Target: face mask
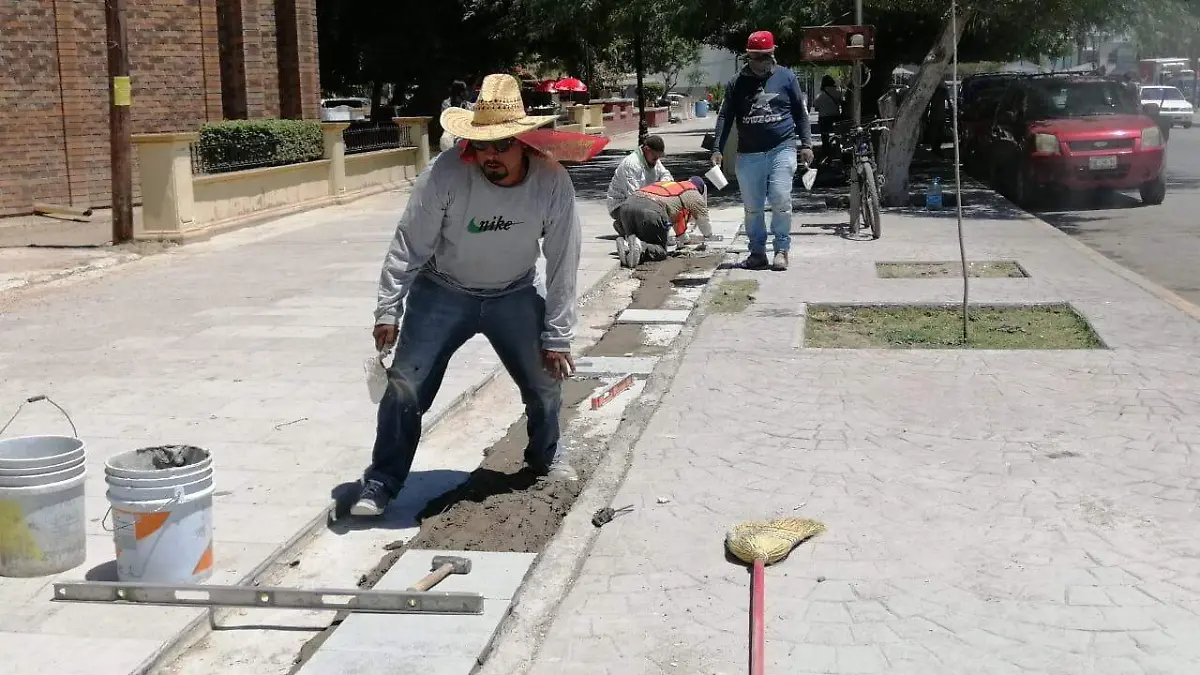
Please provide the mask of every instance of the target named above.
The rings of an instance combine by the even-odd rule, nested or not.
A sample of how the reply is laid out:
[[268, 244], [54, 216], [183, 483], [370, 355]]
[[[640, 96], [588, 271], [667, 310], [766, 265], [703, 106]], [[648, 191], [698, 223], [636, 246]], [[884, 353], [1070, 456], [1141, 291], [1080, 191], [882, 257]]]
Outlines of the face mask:
[[752, 59], [748, 60], [748, 65], [752, 73], [759, 77], [769, 75], [774, 65], [774, 61], [773, 57], [768, 59], [760, 60]]

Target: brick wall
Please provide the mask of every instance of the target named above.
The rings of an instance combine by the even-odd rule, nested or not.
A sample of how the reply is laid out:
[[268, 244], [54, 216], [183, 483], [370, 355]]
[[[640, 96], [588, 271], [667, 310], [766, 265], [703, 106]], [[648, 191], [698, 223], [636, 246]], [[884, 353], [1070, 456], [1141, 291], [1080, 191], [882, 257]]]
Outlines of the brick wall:
[[[130, 53], [134, 133], [196, 130], [203, 123], [229, 117], [281, 117], [280, 82], [285, 82], [290, 111], [313, 119], [319, 105], [314, 0], [126, 0], [125, 9]], [[0, 216], [28, 213], [35, 201], [93, 207], [109, 205], [108, 91], [105, 20], [103, 0], [2, 0], [0, 12], [0, 149]], [[293, 46], [291, 73], [281, 78], [275, 6], [286, 3]], [[231, 89], [241, 101], [242, 110], [230, 109]], [[237, 22], [230, 23], [227, 10], [235, 10]], [[217, 2], [222, 3], [222, 22], [218, 22]], [[240, 59], [227, 58], [241, 48]]]

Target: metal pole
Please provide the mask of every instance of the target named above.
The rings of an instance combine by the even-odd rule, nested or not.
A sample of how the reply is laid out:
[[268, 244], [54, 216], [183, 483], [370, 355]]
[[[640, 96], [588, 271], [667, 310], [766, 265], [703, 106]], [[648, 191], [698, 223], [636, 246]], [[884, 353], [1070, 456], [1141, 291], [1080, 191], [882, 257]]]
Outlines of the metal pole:
[[956, 0], [951, 0], [951, 27], [953, 32], [952, 73], [953, 90], [951, 98], [954, 141], [954, 167], [956, 202], [957, 232], [960, 254], [960, 263], [962, 267], [963, 295], [961, 308], [962, 322], [962, 338], [965, 343], [969, 338], [969, 276], [966, 258], [963, 228], [963, 217], [961, 183], [961, 159], [959, 137], [958, 93], [959, 89], [958, 68], [958, 41]]
[[105, 0], [105, 6], [110, 104], [109, 116], [111, 189], [112, 195], [112, 237], [114, 245], [133, 239], [133, 196], [131, 150], [131, 92], [129, 60], [127, 50], [127, 35], [121, 0]]
[[[861, 60], [856, 59], [853, 64], [853, 72], [852, 76], [853, 84], [853, 98], [851, 111], [852, 115], [852, 126], [857, 127], [861, 125], [862, 102], [862, 71]], [[862, 0], [855, 0], [854, 5], [854, 16], [855, 24], [861, 26], [863, 23], [863, 4]]]

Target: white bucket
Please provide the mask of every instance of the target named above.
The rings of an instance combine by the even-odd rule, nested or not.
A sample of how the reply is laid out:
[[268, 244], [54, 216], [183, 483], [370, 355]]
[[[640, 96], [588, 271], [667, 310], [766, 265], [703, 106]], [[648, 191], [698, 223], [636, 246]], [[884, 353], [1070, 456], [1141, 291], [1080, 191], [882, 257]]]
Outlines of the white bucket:
[[65, 470], [84, 464], [86, 460], [85, 454], [80, 453], [76, 458], [62, 463], [31, 469], [18, 469], [0, 468], [0, 481], [3, 481], [4, 477], [23, 476], [47, 474]]
[[79, 438], [62, 436], [26, 436], [6, 439], [0, 439], [0, 470], [35, 470], [66, 463], [85, 456], [85, 444]]
[[117, 557], [117, 573], [119, 581], [157, 583], [196, 583], [209, 579], [213, 570], [213, 537], [212, 510], [214, 487], [211, 457], [208, 452], [198, 448], [179, 448], [186, 463], [182, 466], [158, 464], [164, 468], [156, 469], [152, 448], [123, 453], [108, 460], [106, 467], [107, 497], [111, 505], [114, 540]]
[[[85, 480], [87, 467], [82, 463], [70, 470], [18, 477], [9, 476], [6, 483], [0, 483], [0, 577], [37, 577], [61, 573], [82, 565], [86, 558]], [[25, 483], [18, 487], [7, 483]]]
[[711, 182], [718, 191], [723, 189], [729, 184], [720, 166], [715, 165], [705, 173], [705, 177]]

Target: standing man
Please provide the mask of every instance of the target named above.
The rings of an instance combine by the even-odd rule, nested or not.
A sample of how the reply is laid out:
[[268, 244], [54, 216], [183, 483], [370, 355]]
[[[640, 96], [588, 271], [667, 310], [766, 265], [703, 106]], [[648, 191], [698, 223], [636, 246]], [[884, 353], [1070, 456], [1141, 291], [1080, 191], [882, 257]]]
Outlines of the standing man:
[[[716, 128], [716, 149], [712, 157], [713, 163], [719, 165], [732, 126], [736, 123], [738, 132], [736, 170], [744, 203], [745, 227], [749, 241], [750, 255], [741, 265], [748, 269], [764, 269], [770, 264], [776, 270], [786, 270], [789, 263], [792, 187], [797, 166], [796, 137], [800, 140], [800, 157], [807, 165], [813, 162], [810, 125], [806, 106], [799, 82], [791, 70], [777, 66], [774, 56], [775, 42], [772, 33], [764, 30], [750, 34], [747, 45], [747, 65], [727, 86]], [[765, 202], [771, 202], [774, 259], [769, 263], [766, 255]]]
[[616, 241], [618, 257], [623, 267], [636, 268], [643, 260], [660, 261], [667, 259], [668, 236], [672, 234], [680, 242], [687, 230], [689, 221], [694, 221], [706, 240], [712, 236], [706, 199], [707, 188], [703, 178], [695, 175], [687, 181], [677, 182], [672, 180], [657, 182], [639, 189], [630, 196], [620, 210], [617, 224], [619, 237]]
[[[421, 434], [421, 419], [434, 400], [451, 356], [477, 333], [485, 335], [519, 388], [525, 408], [529, 441], [524, 453], [527, 469], [553, 480], [577, 480], [560, 444], [561, 381], [574, 371], [571, 348], [576, 322], [576, 282], [581, 250], [581, 230], [571, 179], [561, 166], [520, 142], [518, 135], [552, 122], [553, 116], [532, 117], [525, 114], [518, 81], [510, 75], [492, 74], [485, 79], [474, 111], [452, 106], [440, 115], [445, 130], [469, 142], [465, 152], [443, 152], [418, 180], [384, 261], [375, 313], [374, 341], [379, 350], [396, 344], [387, 390], [379, 406], [376, 442], [359, 499], [350, 510], [354, 516], [379, 516], [406, 482]], [[535, 286], [535, 266], [541, 251], [546, 258], [544, 299]]]
[[818, 115], [818, 122], [823, 154], [827, 161], [831, 159], [830, 137], [834, 132], [836, 124], [842, 119], [842, 110], [844, 103], [843, 93], [838, 87], [832, 75], [825, 74], [822, 78], [820, 91], [814, 101], [814, 107]]
[[[457, 80], [452, 83], [450, 90], [450, 95], [442, 102], [441, 109], [442, 112], [452, 107], [471, 109], [472, 105], [468, 97], [468, 88], [465, 81]], [[443, 129], [443, 132], [439, 142], [439, 149], [444, 152], [452, 148], [458, 140], [454, 135]]]
[[644, 139], [639, 148], [626, 156], [618, 166], [610, 182], [607, 194], [606, 207], [614, 222], [614, 229], [620, 234], [618, 211], [629, 196], [642, 187], [658, 182], [674, 180], [671, 174], [663, 165], [661, 159], [665, 153], [665, 145], [663, 139], [656, 135], [649, 135]]

